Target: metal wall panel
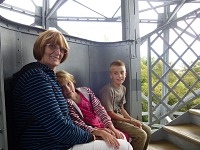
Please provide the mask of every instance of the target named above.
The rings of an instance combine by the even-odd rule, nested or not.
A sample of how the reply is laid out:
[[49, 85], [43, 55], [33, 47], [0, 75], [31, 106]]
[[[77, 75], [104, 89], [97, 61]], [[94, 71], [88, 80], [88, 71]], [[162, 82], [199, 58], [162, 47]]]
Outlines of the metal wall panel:
[[2, 50], [2, 43], [1, 41], [2, 37], [2, 33], [0, 30], [0, 149], [7, 148], [7, 133], [6, 122], [5, 105], [5, 101], [4, 86], [4, 82], [3, 67]]
[[[126, 42], [120, 42], [116, 43], [112, 43], [108, 44], [104, 43], [105, 44], [100, 44], [97, 46], [90, 46], [90, 56], [91, 54], [90, 61], [90, 76], [91, 86], [92, 88], [98, 97], [98, 93], [99, 89], [103, 87], [104, 85], [109, 83], [110, 82], [109, 71], [109, 66], [112, 61], [119, 59], [125, 62], [127, 70], [128, 73], [129, 71], [129, 65], [130, 61], [129, 56], [129, 47]], [[126, 81], [128, 81], [128, 78], [126, 78]]]
[[80, 43], [75, 43], [72, 41], [68, 40], [69, 46], [70, 46], [69, 55], [66, 61], [62, 63], [58, 68], [57, 66], [57, 71], [63, 69], [74, 75], [75, 78], [77, 82], [77, 86], [86, 86], [90, 87], [89, 72], [89, 60], [88, 49], [88, 45], [83, 45]]
[[[14, 73], [20, 69], [21, 67], [30, 62], [35, 60], [34, 59], [32, 49], [34, 42], [37, 36], [35, 35], [31, 35], [27, 33], [23, 33], [11, 30], [3, 29], [1, 30], [3, 35], [6, 35], [2, 40], [3, 65], [4, 78], [6, 81], [9, 80], [13, 73]], [[5, 87], [7, 91], [7, 83], [9, 82], [5, 82]]]

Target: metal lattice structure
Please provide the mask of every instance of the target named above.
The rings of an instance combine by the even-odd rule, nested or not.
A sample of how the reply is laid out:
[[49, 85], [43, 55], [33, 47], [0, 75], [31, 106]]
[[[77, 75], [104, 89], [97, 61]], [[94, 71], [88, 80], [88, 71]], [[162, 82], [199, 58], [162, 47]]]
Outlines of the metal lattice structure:
[[[200, 9], [198, 9], [180, 18], [176, 19], [169, 23], [164, 25], [148, 35], [144, 37], [141, 41], [146, 42], [148, 51], [148, 81], [149, 85], [148, 96], [149, 109], [148, 113], [149, 119], [149, 124], [154, 125], [159, 123], [163, 125], [167, 123], [173, 119], [173, 113], [192, 101], [196, 99], [200, 96], [200, 86], [199, 82], [200, 78], [199, 75], [200, 72], [194, 71], [197, 70], [194, 66], [198, 66], [200, 62], [199, 57], [200, 59], [199, 45], [200, 47], [200, 32], [196, 29], [196, 25], [200, 23]], [[183, 96], [178, 90], [180, 86], [184, 86], [186, 90]], [[177, 100], [176, 103], [169, 104], [169, 97], [173, 97]], [[174, 76], [176, 80], [173, 84], [169, 85], [170, 76]], [[190, 77], [196, 78], [194, 82], [189, 81]], [[162, 72], [157, 68], [159, 63], [159, 67], [162, 67]], [[182, 64], [181, 69], [179, 64]], [[157, 91], [160, 90], [160, 93]]]

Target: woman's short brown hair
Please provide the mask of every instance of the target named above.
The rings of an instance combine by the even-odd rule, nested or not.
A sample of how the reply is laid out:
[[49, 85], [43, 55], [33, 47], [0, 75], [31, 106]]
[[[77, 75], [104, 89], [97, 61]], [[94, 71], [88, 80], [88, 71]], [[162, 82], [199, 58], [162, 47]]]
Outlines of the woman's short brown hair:
[[60, 31], [51, 30], [47, 30], [43, 32], [38, 36], [38, 37], [35, 42], [33, 49], [33, 54], [35, 59], [37, 60], [41, 60], [44, 54], [46, 44], [53, 43], [53, 44], [57, 44], [61, 47], [66, 49], [67, 51], [66, 55], [65, 53], [61, 61], [61, 63], [66, 60], [68, 56], [69, 46], [65, 38], [62, 33], [58, 32]]

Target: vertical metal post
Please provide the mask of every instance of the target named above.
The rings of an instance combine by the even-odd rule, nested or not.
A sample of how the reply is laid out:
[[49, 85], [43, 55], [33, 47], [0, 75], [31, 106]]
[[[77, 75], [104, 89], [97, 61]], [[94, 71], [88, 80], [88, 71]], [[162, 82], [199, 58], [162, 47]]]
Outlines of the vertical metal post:
[[129, 46], [130, 55], [130, 59], [129, 68], [130, 72], [128, 74], [129, 79], [130, 83], [128, 88], [127, 86], [127, 101], [129, 101], [129, 106], [127, 106], [127, 108], [131, 116], [137, 119], [142, 120], [142, 114], [141, 93], [141, 74], [140, 53], [140, 47], [139, 26], [139, 17], [138, 4], [138, 0], [121, 0], [121, 4], [122, 28], [122, 39], [125, 40], [130, 40], [134, 42]]
[[46, 14], [47, 8], [46, 10], [47, 6], [47, 0], [43, 0], [42, 9], [42, 16], [41, 14], [42, 20], [42, 25], [43, 29], [46, 29]]
[[147, 56], [148, 76], [148, 122], [151, 127], [152, 123], [153, 119], [152, 121], [153, 114], [152, 105], [152, 94], [153, 96], [152, 91], [152, 79], [151, 66], [151, 62], [152, 64], [151, 59], [151, 53], [150, 44], [151, 40], [150, 42], [150, 36], [148, 39], [148, 45], [147, 43], [148, 48], [147, 53], [148, 55]]
[[3, 67], [2, 49], [1, 40], [1, 30], [0, 33], [0, 148], [6, 150], [8, 150], [7, 134], [6, 121], [6, 116], [5, 103], [4, 84]]
[[[169, 43], [168, 45], [169, 41], [169, 30], [166, 30], [163, 32], [164, 36], [163, 34], [165, 41], [165, 43], [163, 40], [163, 52], [165, 55], [164, 54], [163, 59], [168, 65], [169, 63]], [[164, 100], [163, 98], [167, 93], [168, 92], [168, 88], [163, 84], [162, 85], [162, 99], [166, 105], [168, 102], [168, 98], [167, 96]], [[165, 7], [164, 16], [164, 20], [166, 20], [167, 16], [170, 12], [170, 10], [169, 6], [167, 6]], [[160, 108], [161, 106], [160, 111], [161, 111], [160, 114], [161, 116], [165, 114], [167, 111], [165, 106], [161, 105]], [[163, 63], [162, 72], [162, 74], [165, 74], [168, 70], [169, 68], [164, 64], [166, 63]], [[168, 75], [163, 78], [163, 82], [165, 82], [168, 86]], [[162, 119], [160, 123], [161, 124], [165, 125], [167, 122], [166, 120]]]

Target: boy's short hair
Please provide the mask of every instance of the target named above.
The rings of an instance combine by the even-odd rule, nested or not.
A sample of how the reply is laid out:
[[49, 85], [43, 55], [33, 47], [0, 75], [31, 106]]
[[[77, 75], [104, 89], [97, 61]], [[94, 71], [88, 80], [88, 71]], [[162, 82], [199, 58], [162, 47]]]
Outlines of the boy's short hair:
[[76, 81], [73, 75], [63, 70], [59, 70], [61, 71], [57, 71], [56, 74], [58, 83], [62, 84], [60, 83], [64, 82], [68, 82], [70, 81], [75, 85], [76, 85]]
[[[125, 63], [121, 60], [116, 60], [112, 62], [111, 61], [110, 68], [111, 69], [112, 66], [125, 66]], [[112, 70], [110, 70], [110, 71], [111, 71]]]

